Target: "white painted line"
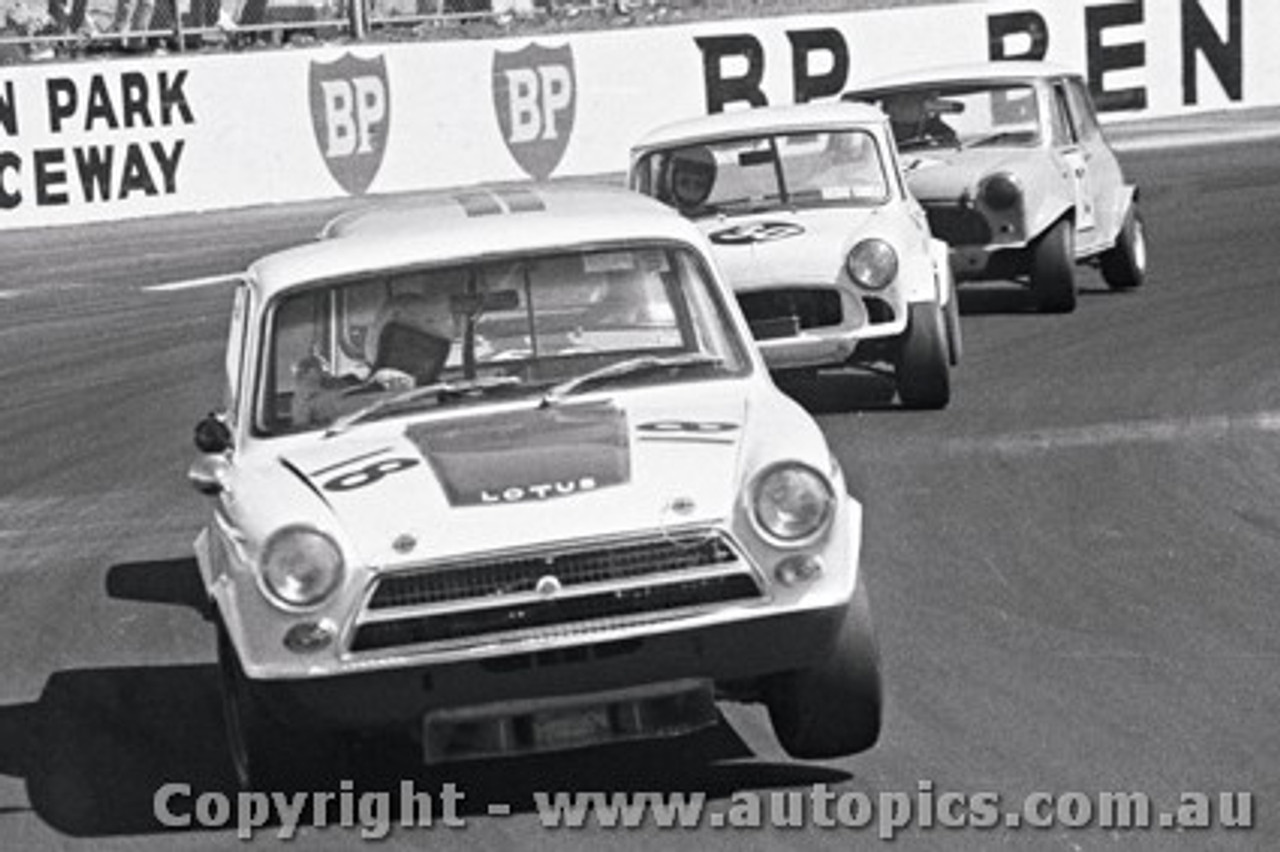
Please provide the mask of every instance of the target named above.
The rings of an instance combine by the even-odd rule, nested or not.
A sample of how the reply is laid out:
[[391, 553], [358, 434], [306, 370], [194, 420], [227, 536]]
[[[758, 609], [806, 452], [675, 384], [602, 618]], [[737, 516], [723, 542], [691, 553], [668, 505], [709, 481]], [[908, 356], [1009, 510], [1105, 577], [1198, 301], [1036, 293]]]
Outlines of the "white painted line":
[[1117, 422], [1077, 427], [1038, 430], [977, 438], [969, 437], [952, 440], [947, 445], [951, 450], [961, 452], [992, 452], [1017, 455], [1066, 449], [1089, 448], [1116, 444], [1216, 440], [1244, 432], [1280, 432], [1280, 412], [1262, 412], [1249, 415], [1224, 415], [1157, 420]]
[[200, 278], [184, 280], [140, 287], [144, 292], [173, 292], [231, 283], [238, 280], [239, 276], [230, 273]]
[[1148, 151], [1213, 146], [1270, 140], [1280, 137], [1280, 127], [1258, 127], [1225, 128], [1199, 131], [1183, 131], [1155, 132], [1127, 138], [1121, 137], [1108, 140], [1111, 147], [1118, 151]]

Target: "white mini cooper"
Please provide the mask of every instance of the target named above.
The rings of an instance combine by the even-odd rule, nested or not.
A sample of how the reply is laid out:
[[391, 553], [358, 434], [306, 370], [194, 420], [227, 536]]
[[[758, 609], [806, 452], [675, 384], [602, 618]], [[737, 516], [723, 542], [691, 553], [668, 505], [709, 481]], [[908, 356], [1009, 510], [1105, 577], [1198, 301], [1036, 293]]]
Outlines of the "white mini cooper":
[[194, 546], [216, 623], [227, 733], [239, 782], [259, 789], [309, 777], [352, 732], [398, 730], [411, 734], [426, 763], [511, 755], [689, 732], [717, 721], [716, 699], [764, 702], [781, 745], [797, 758], [825, 758], [869, 749], [878, 738], [881, 710], [879, 665], [859, 559], [862, 512], [814, 420], [774, 386], [696, 228], [651, 199], [618, 188], [475, 189], [341, 218], [317, 241], [253, 263], [237, 287], [227, 352], [225, 407], [198, 423], [191, 481], [210, 501], [211, 519]]
[[655, 130], [632, 148], [630, 186], [679, 210], [705, 233], [770, 368], [779, 371], [850, 366], [880, 369], [894, 378], [899, 401], [912, 408], [943, 408], [950, 402], [952, 368], [958, 364], [961, 350], [960, 322], [946, 245], [931, 236], [924, 211], [906, 189], [885, 115], [872, 107], [844, 102], [741, 110], [684, 121]]
[[1043, 312], [1066, 313], [1077, 306], [1076, 264], [1096, 264], [1110, 289], [1131, 290], [1146, 280], [1147, 246], [1137, 187], [1128, 181], [1099, 124], [1087, 84], [1080, 74], [1048, 63], [1016, 61], [918, 70], [869, 82], [843, 97], [876, 104], [887, 113], [907, 170], [909, 186], [927, 210], [933, 231], [949, 243], [958, 280], [1008, 279], [1027, 284]]

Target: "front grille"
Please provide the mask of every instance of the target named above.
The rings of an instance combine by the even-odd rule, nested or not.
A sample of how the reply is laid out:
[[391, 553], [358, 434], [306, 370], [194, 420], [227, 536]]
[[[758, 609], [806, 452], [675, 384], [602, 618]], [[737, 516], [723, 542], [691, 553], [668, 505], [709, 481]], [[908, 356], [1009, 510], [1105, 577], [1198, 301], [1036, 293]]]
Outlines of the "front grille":
[[349, 644], [352, 652], [437, 643], [458, 644], [524, 632], [589, 629], [592, 621], [643, 620], [671, 612], [760, 599], [764, 594], [755, 572], [720, 533], [699, 533], [564, 548], [449, 565], [424, 566], [378, 579]]
[[831, 288], [779, 288], [739, 293], [737, 297], [741, 308], [753, 330], [757, 327], [768, 328], [777, 326], [780, 321], [791, 322], [797, 330], [835, 326], [840, 325], [844, 319], [839, 293]]
[[535, 591], [539, 579], [553, 575], [564, 588], [594, 583], [602, 583], [737, 561], [736, 557], [722, 539], [717, 537], [688, 541], [663, 539], [607, 548], [519, 557], [449, 569], [426, 569], [407, 574], [382, 577], [368, 606], [373, 610], [473, 599]]
[[973, 209], [950, 206], [929, 206], [926, 211], [929, 224], [933, 236], [953, 246], [984, 246], [991, 243], [993, 236], [990, 226], [983, 214]]
[[744, 575], [714, 577], [558, 599], [542, 600], [364, 624], [358, 628], [351, 647], [356, 652], [438, 642], [450, 642], [518, 631], [566, 626], [602, 619], [616, 619], [750, 599], [759, 596], [759, 589], [753, 578]]

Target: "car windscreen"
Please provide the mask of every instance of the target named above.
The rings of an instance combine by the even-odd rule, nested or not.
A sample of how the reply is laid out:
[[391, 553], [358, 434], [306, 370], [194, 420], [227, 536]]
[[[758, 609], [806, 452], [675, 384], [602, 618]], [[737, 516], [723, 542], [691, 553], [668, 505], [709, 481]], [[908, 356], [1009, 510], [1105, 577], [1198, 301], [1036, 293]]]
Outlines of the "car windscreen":
[[1027, 83], [1000, 83], [933, 84], [869, 94], [861, 98], [876, 104], [889, 118], [892, 131], [899, 148], [905, 151], [929, 147], [1034, 146], [1041, 141], [1040, 111], [1035, 89]]
[[802, 208], [841, 206], [874, 206], [886, 203], [890, 196], [890, 180], [885, 160], [873, 134], [862, 129], [761, 135], [682, 146], [650, 153], [637, 164], [642, 173], [636, 184], [639, 189], [692, 217], [762, 211], [781, 207]]
[[[629, 245], [485, 260], [481, 262], [384, 272], [293, 290], [278, 298], [266, 313], [255, 424], [260, 434], [280, 434], [321, 427], [408, 388], [440, 386], [459, 393], [426, 394], [414, 403], [462, 405], [535, 394], [627, 359], [673, 359], [679, 368], [636, 373], [617, 380], [621, 384], [692, 381], [746, 373], [750, 369], [746, 346], [730, 319], [724, 297], [696, 252], [682, 246]], [[385, 406], [387, 416], [398, 412], [397, 406]]]

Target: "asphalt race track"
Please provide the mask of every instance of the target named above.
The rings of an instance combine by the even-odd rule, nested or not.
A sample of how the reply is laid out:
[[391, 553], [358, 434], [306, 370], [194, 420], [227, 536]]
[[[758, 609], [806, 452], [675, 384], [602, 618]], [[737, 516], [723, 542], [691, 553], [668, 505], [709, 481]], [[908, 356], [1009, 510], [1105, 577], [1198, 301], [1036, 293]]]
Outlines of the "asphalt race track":
[[[883, 647], [889, 699], [887, 729], [877, 749], [852, 759], [808, 766], [783, 757], [760, 710], [729, 706], [722, 728], [694, 740], [415, 775], [423, 790], [452, 780], [466, 796], [467, 827], [396, 831], [381, 848], [629, 849], [1256, 850], [1280, 848], [1280, 244], [1280, 164], [1272, 141], [1123, 154], [1124, 165], [1142, 186], [1153, 256], [1148, 286], [1131, 294], [1109, 293], [1089, 269], [1079, 310], [1070, 316], [1039, 316], [1015, 287], [986, 286], [963, 293], [966, 356], [949, 411], [911, 414], [885, 406], [877, 379], [850, 377], [792, 389], [814, 408], [867, 508], [865, 562]], [[164, 830], [152, 818], [152, 794], [165, 782], [189, 783], [194, 791], [231, 791], [217, 700], [212, 628], [202, 620], [190, 545], [206, 507], [185, 481], [192, 424], [216, 403], [228, 298], [218, 286], [151, 292], [146, 286], [235, 270], [263, 251], [310, 237], [337, 204], [0, 236], [5, 269], [0, 285], [0, 578], [0, 849], [234, 849], [243, 845], [229, 829]], [[1031, 793], [1143, 792], [1162, 810], [1187, 793], [1252, 792], [1253, 830], [1053, 828], [907, 828], [889, 846], [868, 829], [551, 831], [538, 826], [531, 795], [537, 790], [702, 791], [722, 805], [741, 792], [810, 791], [817, 784], [834, 793], [906, 793], [917, 802], [951, 792], [1001, 794], [1014, 809]], [[305, 830], [302, 849], [357, 849], [358, 833]], [[492, 803], [510, 805], [511, 815], [489, 815]]]

